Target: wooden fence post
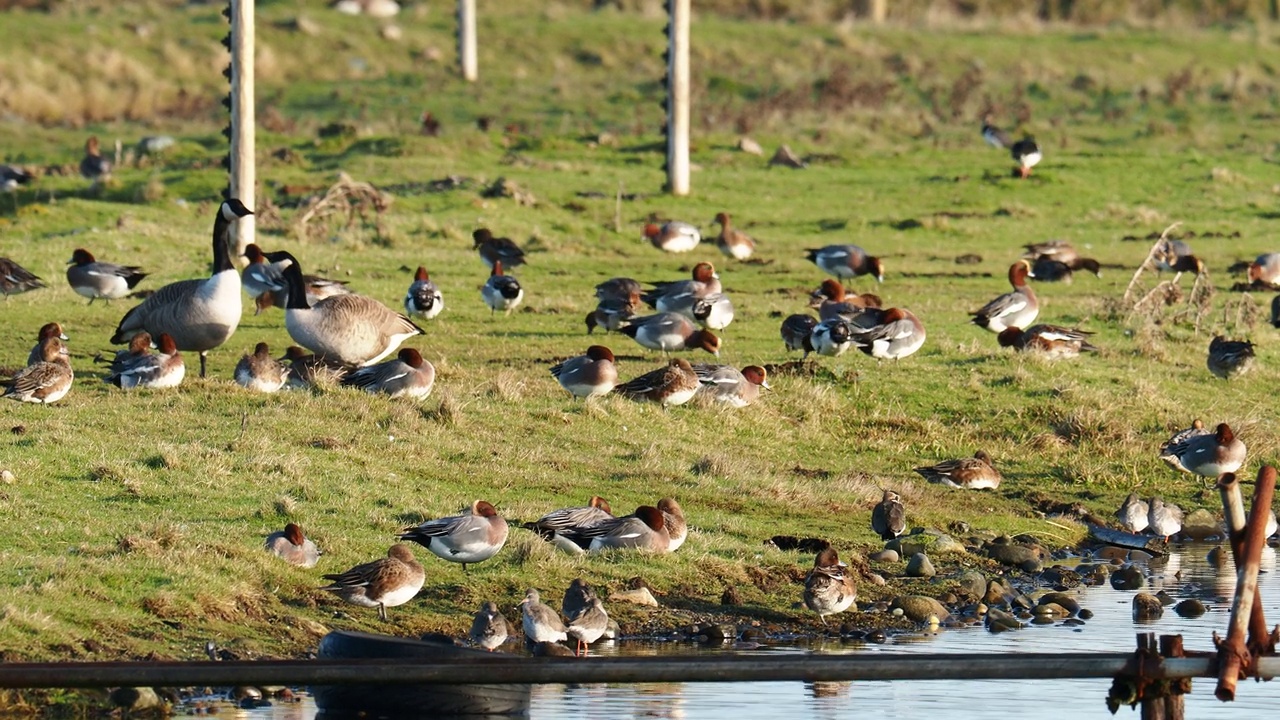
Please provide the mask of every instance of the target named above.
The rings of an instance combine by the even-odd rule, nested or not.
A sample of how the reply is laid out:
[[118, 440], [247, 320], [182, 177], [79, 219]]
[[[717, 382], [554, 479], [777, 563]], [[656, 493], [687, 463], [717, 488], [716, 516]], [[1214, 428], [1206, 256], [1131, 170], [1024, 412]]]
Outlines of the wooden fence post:
[[478, 78], [478, 60], [476, 26], [476, 15], [475, 0], [458, 0], [457, 16], [458, 50], [460, 67], [464, 79], [469, 82], [475, 82]]
[[669, 0], [670, 16], [668, 30], [669, 40], [667, 78], [667, 138], [668, 142], [667, 159], [668, 188], [674, 196], [687, 196], [690, 191], [689, 137], [690, 133], [690, 60], [689, 56], [691, 9], [691, 0]]
[[[256, 209], [255, 187], [256, 179], [254, 83], [254, 0], [231, 0], [231, 130], [230, 193], [251, 210]], [[237, 257], [243, 255], [245, 248], [255, 240], [254, 216], [247, 216], [234, 224]]]

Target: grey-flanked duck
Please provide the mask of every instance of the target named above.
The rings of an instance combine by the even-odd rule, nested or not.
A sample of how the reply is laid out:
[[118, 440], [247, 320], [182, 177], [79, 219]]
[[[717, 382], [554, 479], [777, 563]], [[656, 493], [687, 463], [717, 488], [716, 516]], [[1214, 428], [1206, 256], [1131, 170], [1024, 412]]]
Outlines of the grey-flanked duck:
[[822, 321], [815, 325], [811, 333], [809, 342], [814, 352], [821, 356], [836, 357], [844, 353], [853, 343], [853, 326], [847, 320], [838, 317]]
[[689, 223], [674, 220], [660, 225], [652, 223], [646, 224], [643, 230], [644, 237], [648, 239], [654, 247], [665, 252], [676, 253], [682, 253], [691, 251], [697, 248], [701, 241], [701, 234], [698, 228]]
[[1034, 291], [1027, 285], [1026, 280], [1030, 273], [1030, 265], [1026, 260], [1020, 260], [1012, 265], [1008, 272], [1008, 278], [1013, 290], [992, 300], [977, 311], [971, 313], [973, 323], [992, 332], [999, 333], [1011, 326], [1023, 328], [1031, 326], [1039, 312], [1039, 305]]
[[810, 307], [818, 310], [820, 320], [829, 320], [835, 318], [840, 318], [863, 327], [869, 327], [879, 321], [881, 313], [874, 312], [882, 307], [881, 297], [870, 293], [858, 294], [848, 294], [841, 283], [834, 279], [827, 279], [811, 295]]
[[233, 373], [233, 377], [236, 383], [245, 388], [256, 392], [271, 393], [279, 391], [289, 379], [290, 373], [289, 367], [272, 357], [267, 343], [259, 342], [252, 353], [246, 353], [237, 364]]
[[632, 515], [608, 519], [589, 527], [565, 534], [579, 544], [585, 544], [589, 551], [594, 552], [617, 549], [633, 549], [661, 553], [670, 552], [671, 541], [662, 510], [652, 506], [639, 506]]
[[297, 523], [289, 522], [282, 531], [273, 532], [266, 537], [264, 544], [266, 551], [290, 564], [303, 568], [311, 568], [317, 565], [322, 553], [315, 543], [304, 536], [302, 529]]
[[884, 274], [884, 263], [880, 258], [870, 255], [861, 246], [850, 244], [834, 244], [815, 249], [805, 249], [807, 259], [815, 264], [820, 269], [841, 281], [869, 274], [878, 282], [883, 282]]
[[378, 608], [380, 620], [387, 621], [386, 609], [405, 604], [419, 592], [425, 581], [425, 571], [407, 545], [398, 543], [390, 546], [386, 557], [354, 567], [342, 573], [323, 575], [324, 579], [332, 581], [330, 585], [320, 588], [334, 593], [347, 602], [365, 607]]
[[561, 549], [574, 554], [580, 554], [588, 548], [590, 542], [582, 543], [574, 541], [580, 532], [599, 523], [613, 518], [610, 505], [606, 500], [598, 496], [592, 496], [586, 506], [559, 509], [546, 514], [533, 523], [529, 523], [525, 527], [537, 533], [541, 537]]
[[1207, 368], [1214, 375], [1225, 380], [1229, 380], [1244, 374], [1251, 370], [1255, 362], [1256, 355], [1253, 343], [1247, 340], [1229, 340], [1220, 335], [1216, 335], [1211, 342], [1208, 350], [1207, 361]]
[[113, 363], [113, 371], [103, 380], [124, 390], [145, 389], [164, 389], [178, 387], [185, 377], [185, 364], [172, 336], [162, 332], [155, 339], [158, 351], [156, 354], [147, 353], [139, 355], [132, 354], [117, 363]]
[[100, 298], [108, 301], [125, 297], [148, 274], [141, 272], [138, 266], [125, 266], [99, 261], [86, 249], [78, 248], [73, 253], [72, 257], [68, 262], [69, 267], [66, 272], [68, 283], [77, 294], [89, 298], [89, 304]]
[[524, 297], [524, 290], [516, 278], [504, 274], [503, 261], [496, 261], [493, 265], [490, 278], [482, 288], [482, 297], [486, 305], [491, 308], [491, 313], [495, 313], [500, 310], [509, 315], [511, 311], [521, 303]]
[[755, 365], [746, 366], [741, 371], [729, 365], [699, 363], [692, 366], [702, 385], [698, 393], [716, 402], [739, 408], [753, 404], [759, 397], [762, 391], [771, 389], [766, 379], [767, 373], [763, 367]]
[[[273, 262], [268, 261], [261, 247], [254, 242], [245, 247], [244, 256], [250, 263], [241, 271], [241, 280], [245, 291], [255, 302], [255, 315], [274, 305], [284, 306], [287, 302], [288, 284], [284, 277], [284, 267], [291, 261], [283, 259]], [[284, 301], [277, 304], [277, 299]]]
[[658, 501], [656, 506], [663, 514], [664, 525], [670, 540], [667, 551], [674, 552], [682, 546], [688, 535], [688, 526], [682, 508], [674, 498], [664, 497]]
[[267, 258], [275, 262], [286, 259], [290, 261], [283, 270], [288, 285], [289, 296], [285, 312], [286, 328], [292, 339], [299, 345], [328, 360], [363, 367], [375, 364], [395, 352], [404, 341], [424, 332], [407, 317], [393, 311], [374, 299], [355, 294], [344, 294], [326, 298], [312, 305], [308, 302], [300, 264], [289, 252], [267, 253]]
[[1013, 143], [1012, 139], [1007, 132], [992, 124], [992, 116], [984, 116], [981, 134], [985, 142], [998, 149], [1010, 148]]
[[382, 393], [394, 398], [426, 399], [431, 393], [435, 378], [435, 367], [423, 358], [418, 350], [411, 348], [401, 348], [395, 358], [354, 370], [341, 380], [341, 384], [357, 388], [370, 393]]
[[1100, 278], [1102, 275], [1100, 262], [1091, 258], [1076, 258], [1068, 262], [1057, 260], [1047, 256], [1040, 256], [1033, 261], [1031, 277], [1038, 281], [1072, 283], [1074, 271], [1086, 270]]
[[1273, 253], [1260, 254], [1248, 267], [1247, 276], [1250, 282], [1260, 282], [1275, 286], [1280, 280], [1280, 253]]
[[879, 359], [897, 360], [912, 355], [922, 347], [927, 337], [922, 323], [911, 311], [900, 308], [886, 309], [878, 323], [868, 328], [862, 328], [855, 324], [850, 325], [852, 332], [851, 341], [859, 350], [872, 357]]
[[139, 332], [147, 332], [154, 338], [165, 332], [174, 339], [178, 350], [199, 352], [202, 377], [206, 377], [207, 353], [226, 342], [237, 329], [242, 313], [241, 278], [232, 260], [231, 243], [232, 223], [253, 213], [237, 199], [233, 198], [222, 202], [215, 216], [212, 241], [213, 273], [209, 278], [178, 281], [164, 286], [124, 315], [110, 341], [114, 344], [123, 344]]
[[1220, 474], [1237, 472], [1243, 465], [1246, 458], [1247, 448], [1226, 423], [1219, 423], [1212, 433], [1205, 432], [1201, 434], [1183, 435], [1184, 431], [1173, 438], [1160, 449], [1160, 456], [1166, 463], [1179, 470], [1210, 478], [1217, 478]]
[[403, 302], [407, 313], [411, 317], [420, 317], [426, 320], [431, 320], [440, 314], [444, 308], [443, 296], [439, 288], [430, 279], [425, 266], [419, 266]]
[[572, 357], [551, 367], [550, 372], [560, 385], [574, 397], [587, 399], [608, 395], [617, 384], [618, 378], [614, 355], [610, 349], [604, 346], [594, 345], [588, 347], [584, 355]]
[[0, 257], [0, 293], [4, 294], [7, 300], [9, 295], [19, 294], [33, 290], [47, 287], [43, 280], [8, 257]]
[[946, 460], [931, 466], [919, 466], [913, 470], [930, 482], [940, 483], [949, 487], [969, 489], [997, 489], [1002, 480], [1001, 474], [994, 468], [991, 457], [984, 450], [978, 450], [973, 457]]
[[700, 329], [687, 316], [674, 312], [662, 312], [655, 315], [631, 318], [626, 326], [621, 328], [621, 332], [632, 338], [643, 347], [668, 353], [676, 351], [702, 349], [718, 357], [722, 341], [712, 331]]
[[817, 554], [813, 568], [805, 579], [803, 602], [806, 607], [816, 613], [825, 626], [826, 616], [840, 613], [850, 608], [856, 599], [856, 585], [846, 565], [839, 561], [837, 550], [828, 546]]
[[1097, 352], [1098, 348], [1087, 341], [1092, 332], [1048, 324], [1038, 324], [1024, 330], [1016, 326], [1009, 326], [999, 333], [998, 342], [1001, 347], [1011, 347], [1020, 352], [1035, 352], [1051, 358], [1075, 358], [1082, 352]]
[[646, 303], [660, 312], [681, 312], [685, 308], [691, 308], [696, 299], [723, 292], [723, 287], [713, 265], [706, 262], [700, 262], [693, 267], [690, 280], [652, 282], [653, 288], [643, 293], [640, 298]]
[[473, 232], [474, 247], [478, 252], [480, 257], [492, 270], [497, 263], [501, 262], [510, 270], [527, 263], [524, 251], [514, 242], [508, 238], [502, 237], [495, 237], [488, 228], [480, 228]]
[[716, 239], [716, 246], [727, 257], [738, 260], [747, 260], [755, 253], [756, 243], [749, 235], [731, 227], [731, 219], [727, 212], [718, 212], [713, 221], [720, 224], [721, 230]]
[[871, 528], [883, 540], [887, 541], [897, 537], [905, 531], [905, 507], [898, 493], [890, 490], [884, 490], [881, 501], [874, 507], [871, 517]]
[[472, 503], [469, 513], [429, 520], [418, 525], [405, 528], [399, 539], [417, 542], [442, 559], [461, 564], [465, 573], [467, 565], [482, 562], [496, 555], [504, 546], [508, 536], [508, 525], [490, 502], [477, 500]]
[[683, 405], [693, 398], [701, 386], [699, 379], [689, 363], [681, 357], [670, 361], [666, 367], [659, 368], [627, 382], [616, 385], [613, 391], [634, 400], [655, 402], [665, 407]]

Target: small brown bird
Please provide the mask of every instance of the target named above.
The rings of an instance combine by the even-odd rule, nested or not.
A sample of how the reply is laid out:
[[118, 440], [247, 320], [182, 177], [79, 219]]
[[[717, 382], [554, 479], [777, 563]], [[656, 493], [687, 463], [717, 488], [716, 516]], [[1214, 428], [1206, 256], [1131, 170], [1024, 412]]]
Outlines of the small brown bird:
[[871, 518], [871, 527], [883, 540], [888, 541], [902, 534], [905, 529], [905, 509], [900, 497], [896, 492], [884, 489], [882, 499], [873, 510]]
[[701, 385], [697, 375], [688, 361], [682, 358], [674, 359], [665, 367], [654, 370], [630, 381], [616, 386], [613, 391], [635, 400], [647, 400], [661, 404], [664, 408], [681, 405], [688, 402], [698, 391]]
[[814, 566], [806, 578], [803, 599], [804, 605], [818, 614], [825, 626], [825, 616], [842, 612], [852, 606], [856, 598], [856, 586], [844, 563], [839, 561], [835, 548], [828, 547], [817, 553]]
[[331, 580], [333, 584], [320, 588], [334, 593], [347, 602], [366, 607], [376, 607], [382, 620], [387, 621], [386, 608], [405, 604], [418, 593], [425, 581], [424, 570], [407, 545], [397, 543], [390, 547], [386, 557], [354, 567], [342, 573], [323, 575], [324, 579]]
[[495, 602], [487, 601], [482, 603], [474, 618], [469, 634], [470, 640], [476, 645], [492, 652], [498, 647], [505, 643], [509, 636], [510, 630], [507, 620], [501, 613]]

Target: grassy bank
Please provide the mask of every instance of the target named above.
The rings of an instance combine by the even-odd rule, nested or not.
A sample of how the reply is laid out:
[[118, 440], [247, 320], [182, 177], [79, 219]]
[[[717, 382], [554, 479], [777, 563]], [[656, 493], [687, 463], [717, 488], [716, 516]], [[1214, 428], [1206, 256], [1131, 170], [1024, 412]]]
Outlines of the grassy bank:
[[[277, 117], [260, 138], [261, 244], [291, 250], [304, 264], [397, 308], [415, 266], [425, 264], [444, 291], [448, 310], [414, 343], [439, 370], [436, 393], [420, 407], [340, 390], [258, 397], [230, 384], [231, 367], [257, 341], [289, 345], [279, 310], [245, 318], [231, 342], [211, 355], [211, 380], [190, 379], [177, 391], [125, 395], [101, 383], [93, 362], [130, 302], [87, 305], [60, 278], [74, 247], [151, 271], [142, 288], [204, 274], [223, 144], [211, 109], [194, 101], [181, 113], [162, 97], [128, 121], [113, 74], [54, 96], [48, 116], [15, 112], [0, 128], [6, 159], [46, 169], [75, 163], [88, 131], [113, 140], [169, 131], [180, 141], [166, 158], [122, 170], [100, 196], [78, 178], [50, 175], [0, 201], [0, 252], [47, 278], [52, 288], [4, 300], [0, 364], [20, 365], [40, 324], [57, 319], [69, 333], [78, 381], [70, 397], [51, 409], [6, 403], [0, 461], [16, 478], [2, 486], [0, 640], [6, 659], [199, 656], [207, 639], [248, 654], [300, 655], [329, 627], [387, 630], [375, 616], [321, 593], [319, 576], [380, 556], [401, 527], [488, 498], [509, 518], [528, 519], [599, 493], [623, 511], [669, 494], [682, 502], [696, 531], [675, 556], [565, 558], [518, 529], [501, 555], [468, 574], [420, 551], [429, 575], [420, 598], [391, 612], [394, 632], [462, 631], [479, 601], [493, 597], [508, 611], [531, 584], [555, 596], [577, 575], [614, 589], [642, 576], [670, 607], [716, 612], [724, 589], [738, 588], [750, 618], [814, 623], [794, 605], [809, 556], [764, 548], [772, 534], [827, 536], [846, 555], [878, 548], [867, 517], [883, 486], [903, 493], [911, 525], [1035, 534], [1050, 544], [1073, 544], [1083, 532], [1076, 524], [1041, 517], [1045, 501], [1070, 502], [1107, 515], [1130, 490], [1211, 508], [1216, 498], [1158, 463], [1155, 447], [1194, 417], [1230, 422], [1250, 446], [1249, 472], [1276, 454], [1274, 330], [1261, 321], [1270, 296], [1230, 294], [1229, 265], [1276, 248], [1275, 74], [1261, 58], [1276, 38], [1250, 30], [1161, 35], [1143, 32], [874, 32], [710, 19], [699, 25], [695, 196], [682, 200], [661, 195], [658, 87], [661, 19], [628, 13], [504, 9], [485, 17], [481, 33], [514, 39], [482, 46], [482, 84], [464, 88], [449, 68], [449, 17], [438, 11], [402, 17], [403, 41], [381, 41], [376, 25], [309, 10], [321, 33], [309, 38], [284, 28], [297, 11], [276, 3], [263, 7], [263, 117]], [[930, 335], [920, 353], [895, 365], [850, 355], [820, 362], [815, 375], [780, 375], [762, 405], [736, 412], [690, 407], [667, 412], [611, 398], [591, 408], [569, 400], [546, 371], [554, 360], [583, 351], [594, 283], [620, 273], [646, 280], [682, 278], [695, 260], [715, 261], [740, 313], [725, 333], [724, 360], [738, 364], [785, 362], [777, 326], [823, 278], [801, 250], [836, 242], [856, 242], [887, 259], [883, 298], [918, 313]], [[1039, 285], [1043, 320], [1094, 329], [1100, 355], [1056, 364], [1004, 352], [964, 314], [1008, 288], [1003, 275], [1023, 243], [1064, 237], [1106, 265], [1102, 279], [1080, 274], [1072, 285]], [[217, 11], [193, 7], [165, 17], [141, 41], [127, 11], [71, 19], [94, 27], [89, 43], [138, 66], [137, 86], [217, 99]], [[1219, 291], [1197, 325], [1177, 319], [1182, 305], [1134, 318], [1117, 302], [1156, 230], [1180, 221]], [[724, 209], [759, 240], [761, 263], [727, 263], [709, 245], [687, 256], [663, 256], [639, 238], [650, 212], [704, 224]], [[295, 232], [298, 197], [327, 188], [340, 169], [395, 196], [383, 222]], [[477, 292], [488, 273], [470, 248], [470, 231], [484, 224], [529, 249], [525, 310], [491, 318]], [[925, 484], [910, 468], [983, 448], [994, 456], [1007, 482], [995, 493], [960, 493]], [[976, 129], [986, 109], [1038, 135], [1047, 158], [1028, 182], [1010, 179], [1008, 155], [982, 145]], [[1213, 331], [1254, 338], [1261, 369], [1231, 384], [1212, 378], [1203, 363]], [[262, 553], [260, 537], [294, 519], [326, 550], [318, 571], [291, 570]], [[22, 42], [45, 43], [49, 87], [71, 66], [72, 49], [53, 29], [68, 19], [28, 15]], [[814, 160], [806, 171], [775, 168], [732, 147], [745, 129], [771, 150], [783, 141]], [[662, 362], [621, 336], [608, 337], [626, 378]], [[481, 194], [499, 176], [533, 193], [534, 206]], [[618, 609], [625, 626], [638, 629], [679, 619]], [[886, 565], [889, 587], [863, 586], [864, 598], [890, 597], [908, 586]], [[417, 134], [423, 109], [442, 119], [440, 138]], [[57, 114], [70, 97], [100, 97], [98, 108]], [[20, 70], [32, 61], [20, 43], [2, 56]], [[613, 229], [617, 188], [640, 195], [622, 202], [620, 234]], [[450, 190], [429, 183], [451, 175], [464, 180]]]

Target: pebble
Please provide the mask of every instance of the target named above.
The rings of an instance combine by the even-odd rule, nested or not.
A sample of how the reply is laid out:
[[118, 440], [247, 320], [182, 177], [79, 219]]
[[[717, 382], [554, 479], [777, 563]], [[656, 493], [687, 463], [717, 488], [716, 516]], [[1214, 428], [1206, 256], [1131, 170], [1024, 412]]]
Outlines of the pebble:
[[874, 562], [884, 562], [889, 563], [898, 562], [900, 558], [899, 554], [895, 550], [886, 548], [880, 551], [868, 555], [868, 560]]
[[1042, 605], [1053, 604], [1059, 606], [1065, 610], [1067, 614], [1074, 615], [1080, 612], [1081, 608], [1080, 604], [1075, 598], [1068, 594], [1060, 592], [1049, 592], [1039, 597], [1038, 602]]
[[1021, 629], [1023, 626], [1021, 622], [1011, 614], [992, 607], [988, 612], [986, 618], [986, 626], [989, 632], [996, 633], [1012, 630]]
[[610, 601], [619, 602], [625, 602], [638, 605], [654, 607], [658, 607], [659, 603], [649, 590], [644, 587], [637, 589], [620, 591], [612, 593], [609, 597]]
[[1175, 605], [1174, 610], [1179, 616], [1186, 618], [1194, 618], [1199, 617], [1206, 613], [1207, 609], [1203, 603], [1197, 599], [1193, 598], [1187, 598]]
[[1146, 580], [1141, 570], [1132, 565], [1127, 565], [1113, 573], [1110, 579], [1112, 587], [1118, 590], [1137, 590], [1146, 586]]
[[905, 573], [908, 577], [918, 577], [929, 578], [936, 575], [936, 570], [927, 556], [923, 553], [915, 553], [906, 566]]
[[0, 470], [0, 481], [9, 484], [15, 482], [16, 478], [13, 472], [7, 469], [3, 469], [5, 470]]
[[906, 595], [895, 598], [891, 604], [891, 608], [901, 610], [904, 616], [914, 622], [921, 623], [928, 622], [930, 615], [935, 615], [942, 621], [950, 617], [950, 612], [934, 598], [922, 595]]
[[1204, 508], [1200, 508], [1188, 514], [1183, 522], [1182, 533], [1196, 541], [1202, 541], [1214, 537], [1220, 537], [1222, 533], [1220, 522], [1211, 512]]
[[1133, 619], [1139, 621], [1146, 621], [1159, 619], [1163, 613], [1163, 607], [1159, 599], [1155, 596], [1144, 592], [1140, 592], [1134, 596], [1133, 603]]

